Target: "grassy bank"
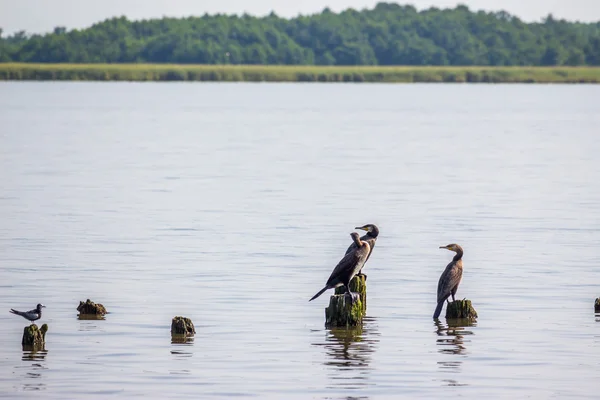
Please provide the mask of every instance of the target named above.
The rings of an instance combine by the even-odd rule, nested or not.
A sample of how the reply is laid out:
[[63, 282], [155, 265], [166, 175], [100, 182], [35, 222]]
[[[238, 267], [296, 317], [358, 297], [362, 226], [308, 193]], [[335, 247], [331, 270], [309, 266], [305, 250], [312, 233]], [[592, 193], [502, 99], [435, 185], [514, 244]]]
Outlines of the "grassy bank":
[[387, 67], [379, 66], [351, 66], [347, 67], [238, 65], [181, 65], [159, 64], [46, 64], [2, 63], [0, 67], [0, 80], [68, 80], [91, 81], [188, 81], [313, 82], [395, 82], [399, 83], [422, 82], [483, 82], [506, 83], [600, 83], [600, 67], [460, 67], [396, 66]]

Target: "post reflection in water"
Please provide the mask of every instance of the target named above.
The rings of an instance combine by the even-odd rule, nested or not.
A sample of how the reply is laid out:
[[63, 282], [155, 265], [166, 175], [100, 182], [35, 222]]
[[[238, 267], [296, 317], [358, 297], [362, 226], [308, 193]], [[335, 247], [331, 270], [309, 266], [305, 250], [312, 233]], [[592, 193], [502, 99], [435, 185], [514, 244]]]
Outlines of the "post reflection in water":
[[43, 362], [47, 354], [47, 351], [44, 346], [23, 346], [22, 361], [28, 362], [26, 364], [16, 367], [17, 369], [25, 371], [22, 381], [24, 391], [38, 391], [46, 389], [46, 384], [40, 381], [43, 377], [43, 371], [47, 369]]
[[97, 323], [94, 321], [105, 321], [105, 316], [101, 315], [92, 315], [80, 314], [77, 316], [78, 320], [82, 321], [79, 328], [79, 331], [90, 331], [105, 332], [104, 328], [99, 326], [102, 323]]
[[332, 383], [330, 387], [341, 389], [357, 389], [362, 388], [367, 385], [370, 368], [371, 355], [377, 350], [380, 335], [374, 318], [370, 317], [364, 317], [362, 326], [350, 328], [333, 328], [325, 330], [326, 333], [325, 342], [316, 342], [312, 344], [315, 346], [322, 346], [325, 350], [327, 357], [324, 364], [329, 370]]
[[[437, 336], [436, 343], [439, 347], [438, 352], [442, 354], [442, 360], [437, 363], [443, 371], [456, 373], [460, 372], [460, 367], [463, 361], [467, 356], [468, 352], [466, 344], [471, 341], [464, 336], [474, 335], [473, 331], [464, 329], [468, 327], [475, 327], [477, 322], [467, 319], [448, 319], [445, 325], [438, 320], [435, 321], [436, 328], [435, 332]], [[454, 379], [442, 380], [449, 386], [465, 386]]]

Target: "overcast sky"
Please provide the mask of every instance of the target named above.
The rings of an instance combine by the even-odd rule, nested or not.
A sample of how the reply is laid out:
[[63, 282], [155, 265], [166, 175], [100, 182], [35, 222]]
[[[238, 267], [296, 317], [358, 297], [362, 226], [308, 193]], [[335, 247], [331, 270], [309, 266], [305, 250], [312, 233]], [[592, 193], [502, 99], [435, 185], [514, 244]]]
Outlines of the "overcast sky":
[[[201, 15], [207, 12], [211, 14], [218, 12], [232, 14], [240, 14], [246, 12], [256, 15], [264, 15], [273, 10], [279, 15], [289, 17], [301, 13], [306, 14], [318, 12], [327, 6], [336, 12], [352, 6], [357, 9], [372, 8], [378, 0], [0, 0], [0, 27], [7, 34], [22, 30], [32, 33], [41, 33], [50, 31], [56, 26], [64, 26], [69, 29], [87, 27], [94, 23], [110, 17], [124, 15], [131, 19], [159, 18], [163, 16], [179, 16]], [[419, 9], [435, 6], [441, 8], [453, 7], [458, 3], [466, 4], [471, 10], [504, 10], [526, 21], [538, 21], [551, 12], [556, 18], [585, 21], [600, 21], [600, 0], [465, 0], [461, 1], [443, 0], [411, 0], [400, 4], [412, 4]]]

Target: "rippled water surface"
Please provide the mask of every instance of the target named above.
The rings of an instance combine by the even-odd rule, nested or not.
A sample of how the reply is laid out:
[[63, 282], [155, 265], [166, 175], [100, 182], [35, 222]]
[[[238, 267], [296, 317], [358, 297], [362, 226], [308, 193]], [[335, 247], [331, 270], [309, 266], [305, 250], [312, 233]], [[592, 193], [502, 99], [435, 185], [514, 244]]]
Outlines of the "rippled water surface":
[[[597, 398], [600, 388], [600, 316], [594, 316], [593, 301], [600, 296], [600, 86], [492, 85], [60, 83], [1, 83], [0, 94], [0, 396], [10, 398], [132, 398], [437, 398], [444, 396], [471, 398]], [[360, 329], [324, 329], [324, 310], [331, 291], [309, 303], [308, 299], [321, 288], [349, 244], [354, 226], [375, 222], [382, 232], [364, 272], [368, 275], [368, 315]], [[455, 242], [465, 248], [463, 280], [456, 297], [471, 299], [480, 316], [473, 325], [432, 321], [437, 279], [453, 254], [437, 247]], [[39, 302], [46, 304], [41, 322], [50, 325], [44, 351], [23, 351], [20, 340], [27, 321], [8, 312], [10, 308], [29, 310]], [[170, 321], [177, 314], [193, 319], [197, 333], [192, 343], [171, 343]], [[79, 320], [76, 308], [86, 298], [105, 304], [109, 312], [104, 320]]]

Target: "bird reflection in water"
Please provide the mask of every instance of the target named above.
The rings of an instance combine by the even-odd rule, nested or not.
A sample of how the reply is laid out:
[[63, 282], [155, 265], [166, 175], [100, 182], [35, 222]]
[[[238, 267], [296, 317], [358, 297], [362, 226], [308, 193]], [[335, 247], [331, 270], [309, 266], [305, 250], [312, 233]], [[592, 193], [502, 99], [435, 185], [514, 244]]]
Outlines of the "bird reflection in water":
[[[464, 328], [475, 327], [477, 323], [473, 320], [465, 319], [448, 319], [445, 325], [437, 319], [434, 323], [436, 328], [435, 332], [437, 336], [436, 343], [439, 347], [438, 352], [443, 355], [443, 360], [437, 363], [443, 371], [452, 372], [459, 372], [462, 361], [468, 353], [466, 345], [470, 340], [464, 338], [474, 334], [473, 331]], [[443, 381], [449, 386], [462, 386], [464, 385], [453, 379], [448, 379]]]
[[26, 370], [23, 381], [23, 391], [38, 391], [46, 389], [46, 385], [38, 380], [43, 379], [42, 372], [48, 368], [43, 363], [47, 354], [47, 351], [43, 345], [39, 346], [27, 346], [23, 345], [22, 361], [28, 362], [28, 364], [17, 367], [19, 369], [24, 369]]
[[316, 342], [312, 345], [325, 347], [327, 358], [323, 364], [331, 370], [330, 376], [333, 383], [332, 387], [347, 389], [359, 389], [366, 386], [370, 368], [371, 355], [376, 351], [379, 341], [379, 333], [376, 324], [376, 320], [371, 317], [364, 317], [362, 326], [350, 328], [332, 328], [326, 330], [325, 342]]

